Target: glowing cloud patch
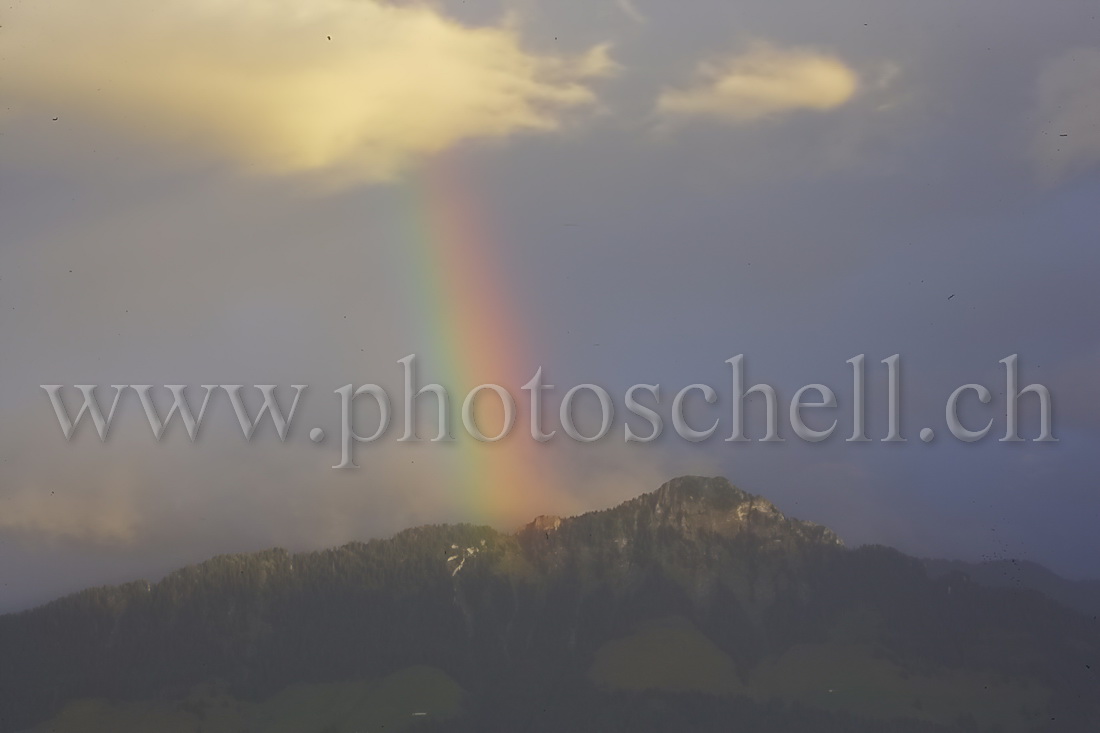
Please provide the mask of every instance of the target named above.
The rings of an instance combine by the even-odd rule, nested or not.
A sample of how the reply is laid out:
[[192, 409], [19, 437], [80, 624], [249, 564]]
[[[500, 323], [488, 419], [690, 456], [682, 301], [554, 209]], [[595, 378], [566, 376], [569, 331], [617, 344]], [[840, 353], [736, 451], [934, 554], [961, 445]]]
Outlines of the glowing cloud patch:
[[559, 127], [564, 112], [596, 101], [586, 81], [614, 68], [602, 46], [578, 57], [534, 55], [522, 50], [516, 31], [507, 25], [469, 28], [422, 4], [391, 5], [373, 0], [128, 0], [45, 0], [16, 6], [5, 20], [5, 69], [0, 90], [18, 114], [63, 109], [66, 114], [158, 142], [214, 153], [257, 173], [319, 171], [352, 181], [393, 178], [411, 160], [471, 138], [501, 138], [525, 131], [548, 131]]
[[132, 487], [117, 486], [97, 488], [91, 492], [69, 491], [55, 493], [38, 486], [1, 497], [4, 511], [0, 513], [0, 531], [12, 531], [51, 540], [74, 542], [90, 545], [127, 545], [137, 538], [142, 519], [140, 511], [134, 501]]
[[773, 117], [798, 110], [828, 110], [841, 106], [852, 98], [859, 88], [859, 76], [842, 61], [833, 56], [809, 49], [783, 48], [758, 41], [744, 53], [715, 61], [707, 61], [698, 66], [696, 83], [686, 88], [665, 90], [658, 99], [657, 110], [667, 116], [706, 117], [729, 123], [745, 123]]

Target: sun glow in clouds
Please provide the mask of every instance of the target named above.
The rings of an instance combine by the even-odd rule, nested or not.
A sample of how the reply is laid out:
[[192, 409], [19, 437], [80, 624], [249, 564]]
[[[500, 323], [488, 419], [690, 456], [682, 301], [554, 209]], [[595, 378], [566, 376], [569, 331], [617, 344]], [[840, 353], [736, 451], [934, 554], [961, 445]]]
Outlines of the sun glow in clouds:
[[0, 89], [14, 113], [75, 116], [132, 135], [226, 158], [254, 173], [321, 172], [342, 182], [391, 179], [412, 159], [440, 151], [460, 140], [502, 138], [521, 132], [554, 130], [561, 125], [563, 113], [595, 103], [587, 81], [613, 69], [603, 45], [577, 57], [534, 55], [522, 50], [517, 32], [506, 24], [472, 29], [442, 15], [438, 9], [422, 3], [393, 5], [371, 0], [105, 0], [46, 0], [16, 5], [5, 17], [5, 70]]

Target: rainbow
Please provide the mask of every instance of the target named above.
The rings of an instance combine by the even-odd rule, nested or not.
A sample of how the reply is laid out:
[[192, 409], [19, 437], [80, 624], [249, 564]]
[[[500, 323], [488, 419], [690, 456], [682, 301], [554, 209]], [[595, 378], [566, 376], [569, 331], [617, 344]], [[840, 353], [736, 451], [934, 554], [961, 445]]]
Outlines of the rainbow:
[[[530, 438], [528, 392], [519, 389], [534, 373], [540, 364], [524, 355], [532, 354], [520, 328], [518, 301], [508, 292], [508, 280], [498, 269], [493, 237], [476, 203], [470, 182], [457, 176], [451, 162], [442, 156], [413, 175], [407, 183], [408, 222], [407, 262], [419, 310], [419, 324], [431, 353], [418, 354], [426, 377], [445, 385], [451, 397], [452, 423], [457, 444], [451, 452], [463, 507], [474, 521], [507, 526], [570, 503], [549, 464], [549, 447]], [[517, 403], [517, 420], [510, 435], [495, 443], [480, 443], [462, 429], [460, 415], [462, 401], [471, 389], [487, 382], [506, 387]], [[494, 434], [503, 414], [492, 393], [486, 392], [477, 399], [475, 417], [486, 434]]]

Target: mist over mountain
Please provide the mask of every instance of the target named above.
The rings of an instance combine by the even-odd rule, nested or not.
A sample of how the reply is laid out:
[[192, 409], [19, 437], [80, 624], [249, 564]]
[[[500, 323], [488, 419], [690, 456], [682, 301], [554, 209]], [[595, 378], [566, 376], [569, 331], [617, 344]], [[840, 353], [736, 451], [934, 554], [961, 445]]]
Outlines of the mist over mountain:
[[403, 729], [450, 731], [700, 730], [807, 731], [1089, 731], [1100, 727], [1100, 624], [1067, 596], [985, 582], [971, 567], [923, 562], [881, 545], [848, 549], [830, 529], [784, 516], [771, 503], [717, 478], [683, 477], [616, 507], [575, 517], [539, 517], [512, 534], [470, 525], [423, 526], [383, 539], [300, 555], [281, 550], [221, 557], [177, 571], [159, 582], [90, 589], [30, 611], [0, 617], [0, 731], [287, 731], [325, 733]]

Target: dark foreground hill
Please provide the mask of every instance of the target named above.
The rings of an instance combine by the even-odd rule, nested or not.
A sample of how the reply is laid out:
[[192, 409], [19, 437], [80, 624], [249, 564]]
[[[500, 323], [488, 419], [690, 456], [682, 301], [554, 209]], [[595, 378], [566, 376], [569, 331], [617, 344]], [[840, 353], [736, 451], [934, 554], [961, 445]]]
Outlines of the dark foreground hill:
[[176, 572], [162, 581], [88, 590], [29, 612], [0, 617], [0, 730], [102, 733], [345, 733], [413, 727], [426, 731], [876, 731], [1100, 731], [1100, 629], [1096, 617], [1074, 611], [1038, 593], [986, 587], [951, 569], [932, 579], [921, 562], [884, 547], [845, 548], [829, 529], [784, 517], [774, 506], [717, 478], [684, 477], [615, 508], [571, 518], [540, 517], [514, 535], [474, 526], [431, 526], [407, 530], [390, 539], [295, 556], [282, 550], [220, 558]]

